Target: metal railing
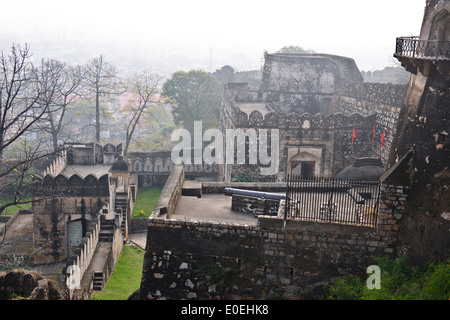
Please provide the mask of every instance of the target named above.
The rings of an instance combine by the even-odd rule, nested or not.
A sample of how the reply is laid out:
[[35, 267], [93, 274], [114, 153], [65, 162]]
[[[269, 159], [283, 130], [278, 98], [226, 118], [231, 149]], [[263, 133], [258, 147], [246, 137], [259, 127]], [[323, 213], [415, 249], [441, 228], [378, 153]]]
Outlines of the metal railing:
[[426, 40], [420, 40], [419, 37], [398, 37], [396, 41], [395, 55], [399, 56], [403, 56], [413, 58], [432, 60], [446, 60], [450, 59], [450, 41]]
[[287, 189], [285, 205], [285, 219], [291, 219], [345, 224], [374, 227], [376, 226], [380, 189], [380, 181], [360, 181], [318, 177], [307, 179], [303, 179], [298, 176], [288, 176], [287, 181]]

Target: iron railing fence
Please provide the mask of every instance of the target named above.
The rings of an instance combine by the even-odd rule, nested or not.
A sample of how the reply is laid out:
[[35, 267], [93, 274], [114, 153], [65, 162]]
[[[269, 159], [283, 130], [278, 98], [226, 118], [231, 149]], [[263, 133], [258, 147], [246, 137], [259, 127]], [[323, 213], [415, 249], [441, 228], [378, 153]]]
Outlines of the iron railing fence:
[[306, 179], [294, 175], [287, 177], [287, 188], [285, 204], [285, 219], [292, 219], [345, 224], [374, 227], [376, 226], [380, 188], [380, 181], [360, 181], [318, 177]]
[[400, 37], [396, 39], [396, 45], [395, 54], [399, 56], [404, 56], [412, 58], [426, 59], [429, 60], [446, 60], [450, 59], [450, 41], [426, 40], [421, 40], [417, 37]]

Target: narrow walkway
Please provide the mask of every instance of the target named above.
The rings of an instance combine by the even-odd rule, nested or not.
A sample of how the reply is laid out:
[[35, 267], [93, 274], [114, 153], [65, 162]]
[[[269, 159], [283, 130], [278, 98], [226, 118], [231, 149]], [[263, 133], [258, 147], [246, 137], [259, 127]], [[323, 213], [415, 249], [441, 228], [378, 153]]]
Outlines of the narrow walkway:
[[111, 242], [98, 242], [95, 252], [89, 265], [85, 272], [85, 276], [82, 278], [80, 286], [83, 288], [87, 288], [90, 286], [90, 282], [92, 275], [96, 272], [103, 272], [105, 264], [112, 248]]
[[129, 242], [145, 250], [147, 235], [146, 231], [145, 233], [139, 233], [129, 234]]

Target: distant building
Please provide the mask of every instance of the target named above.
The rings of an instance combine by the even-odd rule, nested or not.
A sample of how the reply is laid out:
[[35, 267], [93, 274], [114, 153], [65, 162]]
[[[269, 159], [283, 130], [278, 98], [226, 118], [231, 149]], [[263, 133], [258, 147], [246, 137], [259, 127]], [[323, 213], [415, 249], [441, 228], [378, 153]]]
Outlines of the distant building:
[[244, 82], [228, 82], [225, 87], [220, 123], [220, 128], [223, 133], [228, 129], [257, 129], [278, 129], [280, 134], [279, 153], [280, 157], [278, 174], [270, 176], [260, 176], [257, 171], [261, 165], [248, 164], [238, 165], [226, 164], [219, 167], [220, 178], [224, 181], [236, 181], [243, 178], [252, 181], [284, 181], [288, 175], [299, 175], [304, 177], [319, 176], [332, 176], [353, 163], [358, 157], [380, 157], [384, 164], [388, 154], [394, 126], [405, 91], [406, 86], [400, 85], [373, 83], [364, 83], [363, 78], [353, 59], [334, 55], [313, 53], [303, 54], [266, 54], [260, 88], [253, 88]]

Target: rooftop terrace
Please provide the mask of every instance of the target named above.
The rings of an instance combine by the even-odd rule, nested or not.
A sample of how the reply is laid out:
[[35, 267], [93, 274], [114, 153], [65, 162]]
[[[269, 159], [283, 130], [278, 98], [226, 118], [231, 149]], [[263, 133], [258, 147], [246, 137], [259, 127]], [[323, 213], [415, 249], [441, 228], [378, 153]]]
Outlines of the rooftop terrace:
[[203, 194], [201, 198], [190, 196], [181, 196], [172, 216], [173, 219], [197, 220], [206, 221], [212, 221], [222, 223], [244, 224], [251, 225], [257, 225], [257, 219], [253, 214], [233, 211], [231, 209], [232, 198], [223, 194]]

